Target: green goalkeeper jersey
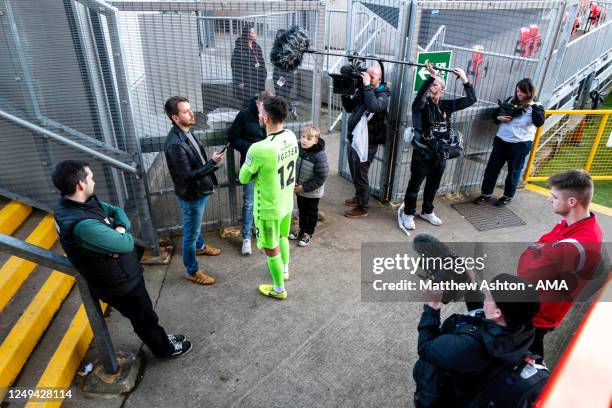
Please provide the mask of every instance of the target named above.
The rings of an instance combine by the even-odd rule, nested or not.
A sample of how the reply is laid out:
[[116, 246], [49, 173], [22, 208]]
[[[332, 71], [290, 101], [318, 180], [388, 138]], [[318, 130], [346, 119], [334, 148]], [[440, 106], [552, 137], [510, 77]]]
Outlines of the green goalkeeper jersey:
[[245, 161], [240, 171], [239, 178], [241, 183], [246, 184], [254, 177], [254, 218], [266, 220], [277, 220], [281, 219], [293, 210], [293, 197], [295, 181], [295, 167], [298, 157], [298, 148], [296, 136], [292, 131], [285, 129], [279, 132], [271, 134], [265, 139], [251, 145], [247, 153]]

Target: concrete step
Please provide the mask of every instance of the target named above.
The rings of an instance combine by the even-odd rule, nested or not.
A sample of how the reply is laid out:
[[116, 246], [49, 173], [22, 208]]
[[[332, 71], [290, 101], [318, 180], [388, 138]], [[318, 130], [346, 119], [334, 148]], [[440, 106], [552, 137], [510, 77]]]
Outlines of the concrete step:
[[[74, 287], [75, 279], [70, 276], [6, 254], [0, 254], [0, 390], [4, 387], [17, 387], [31, 389], [38, 386], [68, 388], [92, 339], [91, 329], [83, 308], [79, 292]], [[0, 232], [44, 248], [61, 253], [52, 215], [36, 210], [17, 202], [0, 197]], [[62, 401], [30, 402], [25, 406], [60, 406]], [[1, 406], [24, 406], [25, 400], [9, 402], [5, 400]], [[0, 391], [0, 402], [5, 395]]]

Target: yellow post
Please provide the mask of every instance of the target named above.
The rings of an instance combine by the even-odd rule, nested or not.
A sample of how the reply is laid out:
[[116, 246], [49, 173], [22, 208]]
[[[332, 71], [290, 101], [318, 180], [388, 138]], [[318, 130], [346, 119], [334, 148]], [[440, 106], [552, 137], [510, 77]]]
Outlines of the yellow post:
[[[524, 180], [525, 182], [529, 181], [529, 174], [535, 157], [536, 151], [542, 132], [543, 126], [542, 126], [537, 129], [534, 141], [524, 175]], [[549, 115], [545, 113], [545, 117], [546, 119]]]
[[609, 115], [608, 112], [602, 119], [594, 142], [588, 157], [585, 167], [585, 172], [589, 172], [596, 152], [601, 138], [607, 122]]

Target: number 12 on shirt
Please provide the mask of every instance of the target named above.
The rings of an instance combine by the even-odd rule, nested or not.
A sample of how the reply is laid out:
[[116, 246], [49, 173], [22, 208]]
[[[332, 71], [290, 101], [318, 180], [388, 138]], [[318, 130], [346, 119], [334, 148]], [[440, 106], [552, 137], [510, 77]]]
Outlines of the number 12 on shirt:
[[294, 175], [294, 173], [295, 161], [290, 161], [292, 162], [287, 163], [286, 167], [287, 171], [287, 178], [285, 182], [285, 166], [282, 166], [278, 168], [277, 173], [279, 174], [280, 180], [280, 185], [281, 189], [283, 189], [287, 186], [295, 182]]

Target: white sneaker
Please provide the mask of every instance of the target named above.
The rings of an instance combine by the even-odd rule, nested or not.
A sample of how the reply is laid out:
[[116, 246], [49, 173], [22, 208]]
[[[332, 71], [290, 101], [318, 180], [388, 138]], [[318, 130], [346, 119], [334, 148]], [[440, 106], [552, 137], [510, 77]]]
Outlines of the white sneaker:
[[249, 239], [245, 239], [243, 240], [242, 249], [242, 255], [248, 255], [252, 254], [251, 244], [251, 240]]
[[404, 227], [405, 228], [409, 230], [414, 230], [415, 228], [414, 215], [408, 215], [402, 212], [401, 217], [401, 221]]
[[428, 214], [418, 213], [419, 217], [427, 221], [433, 225], [436, 226], [442, 225], [442, 222], [433, 212]]

